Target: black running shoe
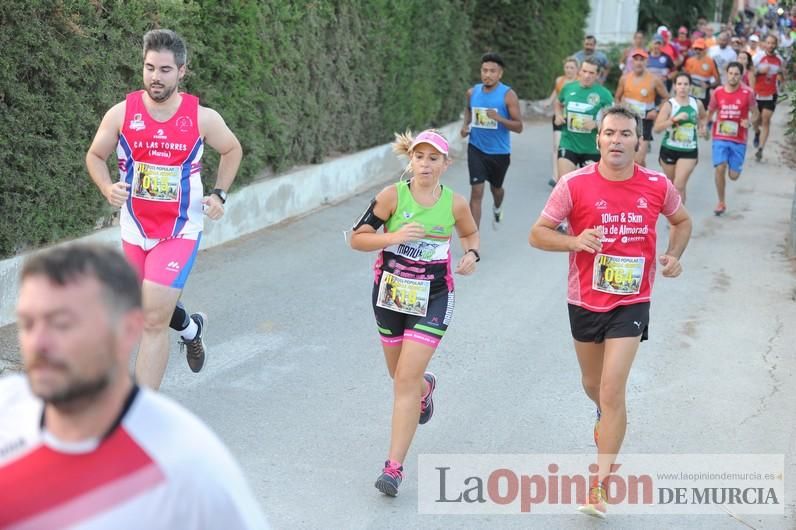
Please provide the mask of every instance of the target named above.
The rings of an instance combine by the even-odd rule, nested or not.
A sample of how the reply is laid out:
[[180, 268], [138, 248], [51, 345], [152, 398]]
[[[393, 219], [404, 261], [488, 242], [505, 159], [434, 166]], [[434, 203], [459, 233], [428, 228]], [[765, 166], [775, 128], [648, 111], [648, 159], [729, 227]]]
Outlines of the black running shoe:
[[754, 148], [759, 148], [760, 140], [760, 135], [759, 131], [757, 132], [755, 132], [754, 137], [753, 144]]
[[204, 333], [206, 329], [207, 317], [204, 313], [199, 312], [191, 314], [190, 318], [195, 321], [199, 329], [194, 339], [188, 340], [181, 338], [180, 342], [181, 352], [185, 349], [187, 362], [191, 370], [195, 373], [200, 372], [205, 362], [206, 350], [204, 339]]
[[404, 467], [392, 465], [389, 460], [385, 462], [385, 466], [382, 473], [375, 483], [375, 487], [380, 491], [386, 495], [394, 497], [398, 495], [398, 489], [402, 481], [403, 476], [402, 472]]
[[424, 372], [424, 378], [427, 383], [428, 381], [429, 388], [429, 392], [423, 399], [421, 402], [421, 413], [419, 419], [419, 424], [425, 424], [430, 420], [434, 412], [433, 394], [436, 384], [436, 378], [434, 374], [430, 372]]

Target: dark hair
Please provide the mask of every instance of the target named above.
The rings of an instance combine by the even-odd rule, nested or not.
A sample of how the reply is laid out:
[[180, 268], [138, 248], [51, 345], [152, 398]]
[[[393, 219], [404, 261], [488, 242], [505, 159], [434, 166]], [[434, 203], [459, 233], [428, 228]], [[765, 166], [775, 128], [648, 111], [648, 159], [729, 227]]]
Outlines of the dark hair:
[[493, 62], [497, 64], [502, 68], [506, 67], [502, 58], [498, 53], [494, 52], [486, 52], [481, 58], [481, 64], [488, 62]]
[[592, 57], [587, 57], [583, 59], [583, 60], [580, 64], [581, 67], [584, 64], [589, 64], [597, 67], [598, 71], [599, 71], [601, 67], [599, 63], [596, 58]]
[[150, 51], [171, 51], [174, 56], [175, 62], [178, 68], [186, 64], [187, 60], [187, 56], [186, 45], [182, 38], [173, 31], [168, 29], [155, 29], [147, 32], [143, 38], [143, 57]]
[[636, 125], [635, 129], [637, 137], [642, 137], [642, 118], [639, 114], [626, 104], [615, 104], [603, 110], [603, 111], [598, 128], [598, 134], [602, 129], [603, 123], [608, 116], [617, 115], [625, 117], [634, 120]]
[[585, 40], [594, 40], [596, 42], [597, 39], [596, 38], [594, 35], [586, 35], [584, 39]]
[[732, 61], [727, 65], [726, 70], [726, 71], [730, 71], [728, 70], [733, 67], [737, 67], [739, 70], [741, 75], [743, 75], [744, 71], [744, 66], [740, 63], [736, 61]]
[[674, 79], [674, 84], [676, 84], [678, 79], [682, 77], [686, 78], [691, 86], [691, 84], [693, 84], [692, 78], [690, 74], [686, 72], [678, 72]]
[[737, 53], [738, 57], [742, 54], [743, 54], [747, 56], [747, 66], [752, 66], [753, 64], [753, 58], [751, 54], [747, 51], [743, 50]]
[[134, 309], [140, 309], [142, 305], [141, 291], [136, 273], [119, 251], [107, 246], [88, 243], [73, 243], [38, 252], [25, 260], [20, 275], [20, 283], [30, 276], [44, 276], [57, 285], [64, 286], [85, 277], [94, 277], [102, 285], [106, 300], [110, 308], [119, 314]]

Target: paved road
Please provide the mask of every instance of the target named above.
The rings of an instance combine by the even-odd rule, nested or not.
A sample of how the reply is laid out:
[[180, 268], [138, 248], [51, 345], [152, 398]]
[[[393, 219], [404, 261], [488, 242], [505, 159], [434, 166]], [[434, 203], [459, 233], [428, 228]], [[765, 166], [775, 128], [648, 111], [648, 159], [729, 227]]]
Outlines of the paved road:
[[[457, 279], [457, 308], [452, 326], [430, 366], [439, 376], [434, 420], [419, 430], [406, 464], [406, 480], [397, 499], [384, 498], [372, 487], [388, 448], [391, 392], [370, 308], [371, 255], [350, 251], [341, 233], [364, 208], [372, 192], [201, 254], [184, 294], [187, 305], [208, 312], [210, 358], [203, 373], [194, 376], [174, 351], [162, 390], [198, 413], [219, 433], [237, 456], [276, 528], [796, 528], [792, 479], [787, 496], [787, 516], [740, 516], [742, 523], [716, 506], [712, 516], [614, 516], [608, 525], [581, 515], [437, 516], [417, 514], [417, 453], [588, 453], [594, 450], [591, 440], [592, 406], [582, 393], [565, 312], [566, 254], [543, 253], [527, 246], [527, 235], [548, 194], [550, 123], [528, 123], [523, 135], [513, 137], [515, 151], [507, 181], [505, 225], [499, 232], [483, 227], [480, 268], [474, 277]], [[740, 181], [729, 186], [727, 215], [718, 219], [711, 214], [715, 201], [707, 144], [700, 147], [703, 159], [689, 185], [689, 208], [694, 218], [694, 235], [683, 261], [685, 271], [681, 279], [656, 281], [650, 339], [640, 350], [629, 381], [629, 425], [625, 453], [786, 453], [786, 473], [794, 476], [796, 400], [794, 345], [796, 341], [796, 278], [793, 264], [784, 253], [795, 174], [778, 163], [771, 148], [763, 165], [750, 161]], [[463, 152], [443, 180], [462, 194], [468, 190]], [[0, 344], [13, 349], [12, 328], [0, 331]]]

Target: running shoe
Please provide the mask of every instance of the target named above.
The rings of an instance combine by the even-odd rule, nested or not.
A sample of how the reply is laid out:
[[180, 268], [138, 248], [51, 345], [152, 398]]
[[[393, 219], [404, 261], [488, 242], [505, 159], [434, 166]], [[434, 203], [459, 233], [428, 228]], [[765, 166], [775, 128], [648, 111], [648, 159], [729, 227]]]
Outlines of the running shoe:
[[425, 424], [432, 418], [434, 411], [433, 394], [436, 384], [436, 378], [434, 374], [430, 372], [424, 372], [424, 379], [428, 384], [428, 392], [421, 401], [421, 411], [419, 419], [419, 424]]
[[760, 148], [756, 151], [755, 156], [755, 158], [757, 162], [761, 162], [762, 160], [763, 154], [763, 150], [764, 149]]
[[593, 434], [593, 435], [595, 446], [598, 446], [599, 430], [599, 425], [601, 416], [601, 412], [599, 408], [597, 408], [596, 411], [596, 420], [594, 425]]
[[719, 216], [726, 212], [726, 204], [723, 202], [719, 202], [714, 210], [714, 215]]
[[403, 478], [403, 467], [398, 463], [387, 460], [382, 473], [375, 483], [375, 487], [384, 494], [394, 497], [398, 495], [398, 490]]
[[605, 489], [602, 485], [595, 482], [590, 490], [588, 502], [584, 505], [577, 508], [579, 512], [602, 519], [606, 518], [607, 504], [607, 498]]
[[754, 148], [759, 148], [760, 138], [760, 133], [758, 130], [756, 133], [755, 131], [753, 143]]
[[493, 207], [493, 216], [492, 225], [495, 230], [499, 229], [501, 223], [503, 218], [503, 214], [502, 209], [498, 209]]
[[198, 331], [195, 337], [191, 340], [187, 340], [183, 338], [179, 341], [181, 354], [183, 350], [185, 350], [187, 362], [191, 370], [195, 373], [200, 372], [205, 362], [206, 348], [204, 340], [204, 333], [206, 329], [207, 317], [204, 313], [198, 312], [191, 314], [190, 318], [194, 320], [198, 327]]

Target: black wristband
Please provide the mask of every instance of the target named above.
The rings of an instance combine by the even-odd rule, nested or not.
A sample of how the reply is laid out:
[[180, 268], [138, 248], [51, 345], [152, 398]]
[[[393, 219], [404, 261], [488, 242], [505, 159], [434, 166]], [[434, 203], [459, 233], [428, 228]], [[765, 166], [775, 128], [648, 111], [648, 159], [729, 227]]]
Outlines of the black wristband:
[[222, 205], [226, 203], [227, 193], [227, 192], [219, 188], [215, 188], [211, 193], [211, 194], [215, 195], [222, 201]]
[[471, 252], [476, 256], [476, 262], [480, 262], [480, 258], [481, 260], [479, 253], [476, 249], [471, 248], [466, 251], [465, 254]]

